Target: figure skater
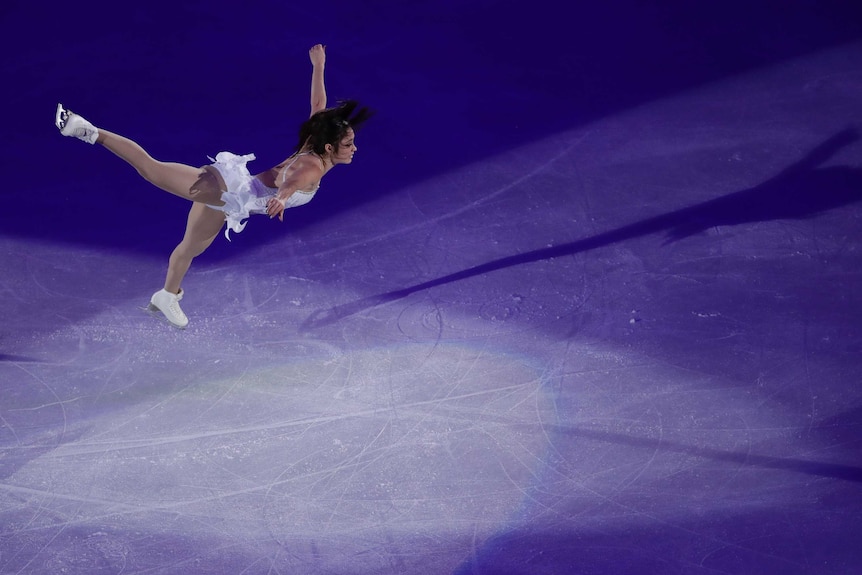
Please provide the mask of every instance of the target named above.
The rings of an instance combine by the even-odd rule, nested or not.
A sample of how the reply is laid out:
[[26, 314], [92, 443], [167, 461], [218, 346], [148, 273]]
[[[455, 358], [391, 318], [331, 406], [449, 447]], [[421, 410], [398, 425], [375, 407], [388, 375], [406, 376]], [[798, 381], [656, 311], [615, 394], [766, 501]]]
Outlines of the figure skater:
[[192, 201], [184, 236], [170, 256], [164, 287], [152, 296], [148, 308], [152, 312], [161, 312], [174, 327], [185, 328], [190, 322], [178, 304], [184, 294], [181, 285], [193, 259], [208, 249], [226, 221], [225, 237], [230, 240], [229, 231], [241, 232], [251, 214], [264, 214], [283, 220], [283, 210], [307, 204], [317, 191], [322, 177], [336, 165], [351, 163], [356, 149], [354, 132], [371, 116], [370, 110], [351, 100], [340, 102], [338, 106], [328, 109], [324, 82], [325, 46], [317, 44], [308, 51], [313, 68], [311, 84], [311, 115], [299, 128], [299, 141], [293, 154], [275, 167], [251, 176], [245, 164], [256, 157], [252, 154], [240, 156], [227, 152], [219, 152], [212, 164], [199, 168], [181, 164], [157, 161], [134, 141], [95, 126], [80, 116], [58, 104], [55, 121], [62, 135], [78, 138], [91, 144], [99, 143], [134, 167], [143, 178], [163, 190]]

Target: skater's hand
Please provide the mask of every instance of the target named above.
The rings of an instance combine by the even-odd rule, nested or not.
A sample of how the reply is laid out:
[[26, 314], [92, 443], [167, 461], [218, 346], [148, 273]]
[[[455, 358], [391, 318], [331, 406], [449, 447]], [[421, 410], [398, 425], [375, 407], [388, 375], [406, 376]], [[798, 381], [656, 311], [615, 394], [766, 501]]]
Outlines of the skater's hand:
[[309, 50], [309, 55], [311, 62], [313, 66], [321, 66], [325, 64], [325, 46], [321, 44], [317, 44]]
[[286, 204], [293, 194], [300, 190], [316, 190], [324, 173], [324, 166], [319, 157], [304, 154], [297, 157], [293, 161], [277, 179], [283, 180], [276, 194], [267, 201], [267, 214], [272, 218], [278, 216], [279, 220], [283, 221], [283, 213], [286, 208]]
[[269, 199], [267, 203], [267, 213], [271, 219], [277, 216], [281, 222], [283, 220], [284, 213], [285, 207], [285, 203], [276, 196]]

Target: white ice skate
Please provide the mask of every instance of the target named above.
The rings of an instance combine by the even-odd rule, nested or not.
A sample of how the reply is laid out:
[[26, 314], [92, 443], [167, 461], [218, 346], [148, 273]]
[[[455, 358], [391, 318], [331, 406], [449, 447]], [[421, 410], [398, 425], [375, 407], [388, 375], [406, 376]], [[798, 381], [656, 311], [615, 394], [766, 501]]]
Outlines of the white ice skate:
[[98, 129], [89, 122], [80, 116], [70, 111], [63, 108], [62, 104], [58, 104], [55, 119], [55, 124], [63, 136], [75, 137], [90, 144], [95, 144], [99, 134]]
[[150, 313], [161, 312], [170, 324], [180, 329], [184, 329], [188, 325], [189, 320], [180, 307], [179, 302], [182, 298], [184, 293], [181, 289], [179, 294], [174, 294], [163, 289], [153, 294], [147, 309]]

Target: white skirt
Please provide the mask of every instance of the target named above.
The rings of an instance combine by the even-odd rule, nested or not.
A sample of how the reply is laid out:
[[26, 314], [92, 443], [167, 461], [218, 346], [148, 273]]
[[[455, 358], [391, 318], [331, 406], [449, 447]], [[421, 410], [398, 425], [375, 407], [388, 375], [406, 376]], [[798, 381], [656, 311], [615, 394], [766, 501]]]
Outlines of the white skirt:
[[[226, 219], [225, 237], [230, 241], [229, 232], [239, 233], [243, 231], [250, 215], [266, 213], [269, 199], [276, 196], [277, 189], [267, 187], [259, 180], [251, 175], [246, 166], [247, 162], [255, 159], [254, 153], [240, 156], [224, 151], [217, 154], [216, 159], [208, 158], [213, 162], [212, 166], [217, 170], [224, 180], [226, 187], [221, 196], [224, 206], [214, 206], [207, 204], [210, 208], [224, 212]], [[315, 193], [298, 190], [285, 201], [285, 208], [297, 207], [311, 201]]]

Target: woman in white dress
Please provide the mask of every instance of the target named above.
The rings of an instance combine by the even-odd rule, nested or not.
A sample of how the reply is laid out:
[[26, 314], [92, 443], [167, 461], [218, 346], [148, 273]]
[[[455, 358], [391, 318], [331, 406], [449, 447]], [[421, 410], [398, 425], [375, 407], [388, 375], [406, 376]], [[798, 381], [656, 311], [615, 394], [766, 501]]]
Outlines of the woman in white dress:
[[340, 102], [338, 106], [328, 109], [324, 81], [325, 47], [317, 44], [308, 51], [313, 68], [311, 86], [311, 115], [302, 125], [299, 132], [299, 142], [293, 154], [278, 165], [252, 176], [246, 167], [247, 162], [254, 159], [254, 154], [240, 156], [227, 152], [219, 152], [212, 164], [199, 168], [177, 163], [156, 161], [134, 141], [93, 125], [82, 117], [58, 105], [55, 122], [63, 135], [102, 145], [130, 164], [148, 181], [163, 190], [192, 201], [184, 236], [170, 256], [164, 287], [152, 296], [149, 305], [150, 311], [161, 312], [174, 327], [185, 328], [189, 320], [178, 304], [184, 295], [181, 285], [193, 259], [208, 248], [226, 223], [225, 235], [229, 238], [229, 231], [241, 232], [248, 217], [253, 214], [265, 214], [282, 219], [285, 209], [305, 204], [313, 198], [322, 177], [337, 164], [350, 164], [356, 151], [355, 132], [371, 115], [370, 110], [353, 101]]

